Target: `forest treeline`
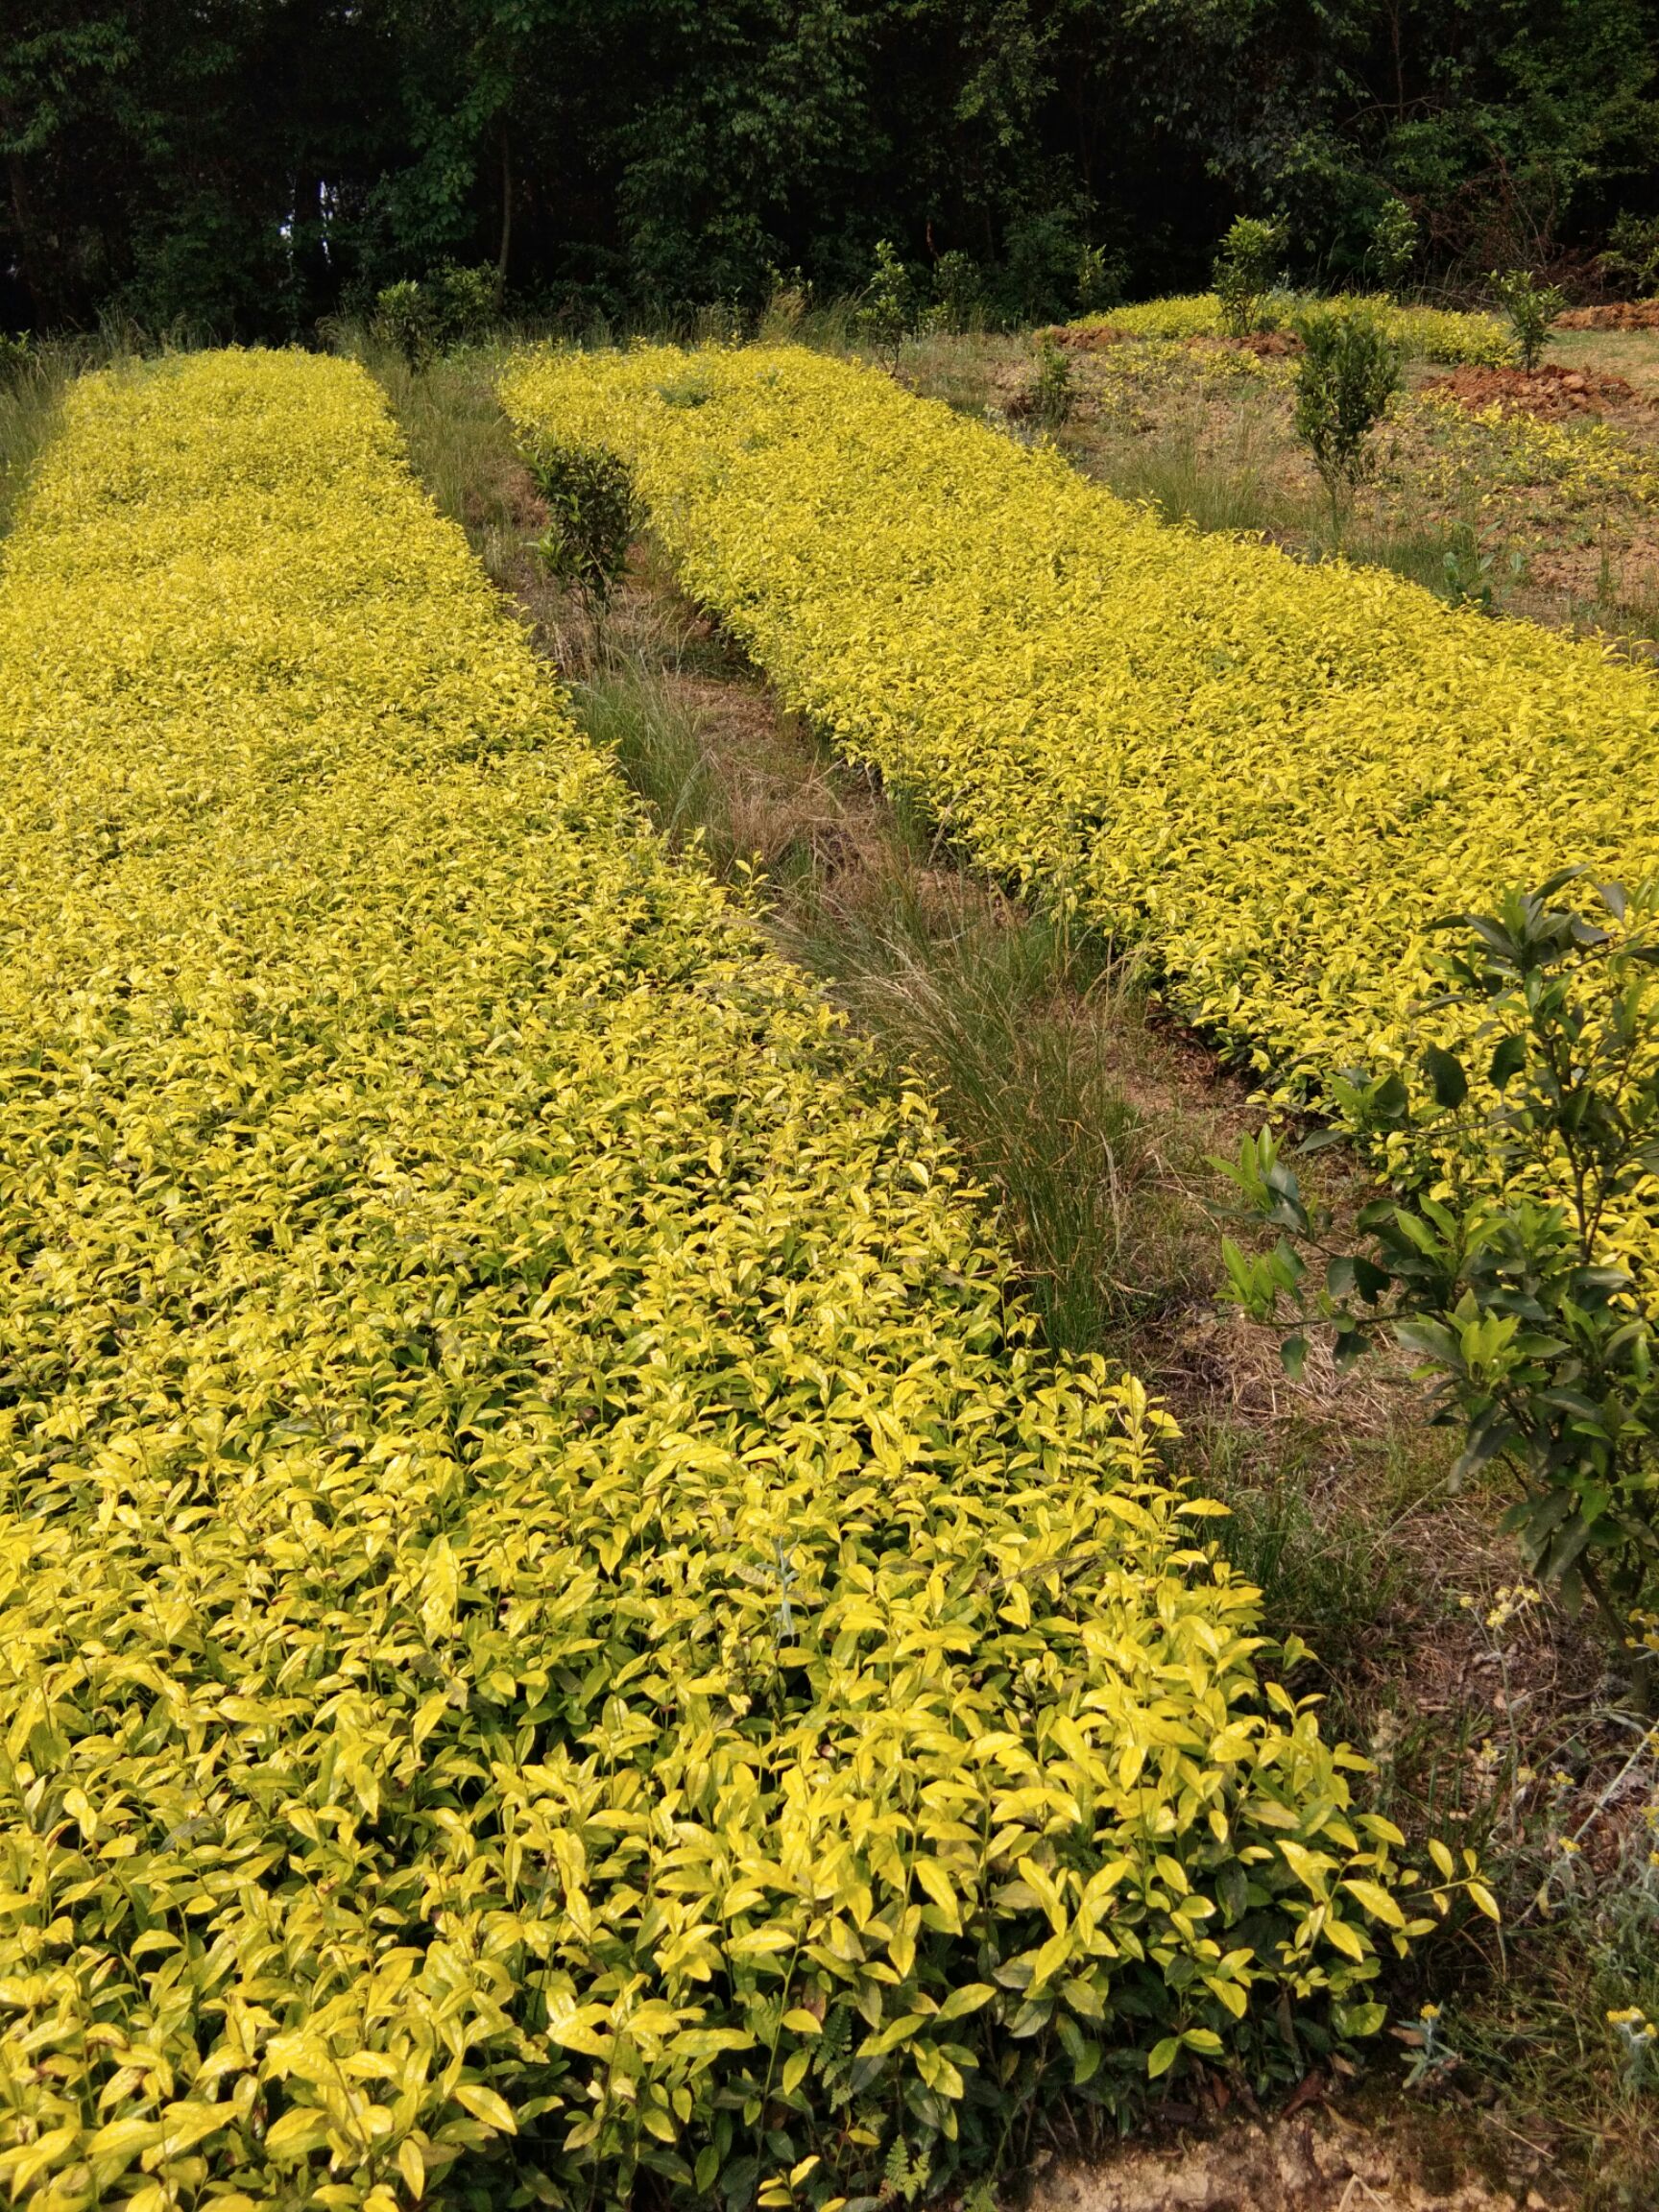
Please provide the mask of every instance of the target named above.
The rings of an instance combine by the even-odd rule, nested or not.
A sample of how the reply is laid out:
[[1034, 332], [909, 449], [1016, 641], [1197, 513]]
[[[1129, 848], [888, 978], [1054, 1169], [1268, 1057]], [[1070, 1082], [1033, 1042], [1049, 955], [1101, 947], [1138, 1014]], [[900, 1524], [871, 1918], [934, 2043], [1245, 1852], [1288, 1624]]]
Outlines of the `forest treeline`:
[[1333, 281], [1360, 276], [1380, 208], [1402, 198], [1417, 217], [1418, 282], [1458, 285], [1498, 265], [1589, 266], [1617, 218], [1659, 212], [1658, 0], [9, 0], [0, 17], [0, 326], [74, 327], [113, 314], [205, 336], [285, 337], [442, 264], [497, 267], [515, 302], [537, 314], [673, 316], [705, 301], [757, 302], [783, 276], [833, 294], [857, 288], [882, 237], [917, 265], [965, 254], [1002, 313], [1048, 316], [1094, 295], [1180, 287], [1205, 276], [1217, 234], [1240, 209], [1280, 217], [1291, 272]]

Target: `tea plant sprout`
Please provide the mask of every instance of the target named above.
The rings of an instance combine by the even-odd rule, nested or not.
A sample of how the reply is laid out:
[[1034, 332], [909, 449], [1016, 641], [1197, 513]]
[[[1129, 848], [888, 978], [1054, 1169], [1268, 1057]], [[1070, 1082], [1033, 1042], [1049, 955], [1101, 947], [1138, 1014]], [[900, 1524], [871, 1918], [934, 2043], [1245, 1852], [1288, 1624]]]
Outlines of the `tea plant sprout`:
[[604, 620], [615, 590], [625, 573], [630, 547], [641, 521], [638, 498], [628, 467], [616, 454], [599, 445], [535, 439], [521, 448], [534, 482], [549, 512], [549, 527], [533, 548], [543, 568], [564, 589], [577, 592], [584, 606], [596, 650], [602, 641]]
[[1567, 298], [1556, 286], [1540, 284], [1529, 272], [1514, 271], [1502, 274], [1494, 272], [1489, 278], [1491, 290], [1509, 320], [1523, 369], [1529, 373], [1537, 367], [1550, 327], [1564, 309]]
[[872, 277], [866, 286], [855, 317], [857, 327], [896, 373], [915, 310], [914, 286], [903, 262], [892, 241], [880, 239], [876, 246]]
[[1045, 342], [1039, 350], [1037, 373], [1032, 394], [1032, 414], [1040, 424], [1050, 430], [1063, 426], [1071, 414], [1075, 394], [1070, 363], [1063, 348], [1051, 339]]
[[418, 373], [430, 362], [437, 349], [437, 321], [432, 301], [423, 285], [413, 279], [403, 279], [378, 291], [370, 328], [376, 341], [400, 354], [410, 373]]
[[1392, 295], [1398, 295], [1414, 262], [1421, 242], [1418, 222], [1409, 205], [1397, 196], [1384, 201], [1372, 227], [1368, 259], [1382, 289]]
[[1214, 279], [1224, 332], [1238, 339], [1263, 327], [1265, 304], [1272, 291], [1284, 241], [1277, 224], [1242, 215], [1235, 220], [1222, 241], [1214, 261]]

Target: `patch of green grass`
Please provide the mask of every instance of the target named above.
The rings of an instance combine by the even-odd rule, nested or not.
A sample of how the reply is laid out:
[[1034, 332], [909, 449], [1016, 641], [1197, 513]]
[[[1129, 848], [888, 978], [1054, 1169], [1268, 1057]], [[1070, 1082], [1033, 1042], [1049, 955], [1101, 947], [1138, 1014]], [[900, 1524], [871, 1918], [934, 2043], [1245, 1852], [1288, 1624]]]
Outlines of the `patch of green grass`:
[[461, 523], [493, 582], [507, 589], [523, 565], [528, 483], [514, 447], [511, 430], [495, 397], [494, 383], [505, 355], [492, 349], [469, 349], [438, 358], [421, 370], [412, 371], [401, 356], [351, 333], [349, 348], [383, 384], [407, 442], [411, 465], [444, 515]]
[[1094, 471], [1120, 497], [1149, 505], [1165, 521], [1189, 524], [1202, 532], [1282, 532], [1296, 519], [1293, 505], [1268, 482], [1250, 433], [1241, 432], [1230, 453], [1218, 454], [1206, 449], [1195, 423], [1188, 421], [1167, 432], [1115, 450], [1098, 462]]
[[670, 843], [681, 851], [696, 838], [718, 874], [729, 876], [736, 856], [726, 794], [696, 720], [682, 709], [663, 683], [651, 680], [650, 672], [636, 660], [624, 657], [591, 670], [574, 689], [579, 715], [590, 738], [608, 750]]
[[1077, 942], [1046, 914], [998, 909], [969, 878], [902, 867], [862, 885], [857, 899], [797, 897], [778, 918], [784, 948], [829, 980], [836, 996], [892, 1062], [922, 1071], [966, 1160], [997, 1195], [1003, 1224], [1051, 1344], [1076, 1351], [1099, 1349], [1143, 1296], [1164, 1294], [1163, 1269], [1150, 1255], [1169, 1241], [1172, 1211], [1147, 1117], [1125, 1097], [1116, 1072], [1112, 1041], [1121, 1031], [1126, 987], [1097, 942]]
[[[1188, 424], [1167, 435], [1147, 440], [1096, 462], [1094, 471], [1120, 496], [1148, 504], [1163, 519], [1209, 532], [1264, 535], [1297, 549], [1310, 562], [1328, 558], [1328, 524], [1322, 507], [1310, 500], [1299, 500], [1276, 487], [1248, 429], [1238, 437], [1231, 452], [1216, 453], [1205, 447], [1194, 428]], [[1458, 579], [1475, 571], [1476, 550], [1469, 525], [1408, 517], [1357, 521], [1347, 534], [1343, 556], [1354, 565], [1384, 567], [1443, 597], [1460, 597], [1466, 588]], [[1509, 580], [1506, 570], [1492, 577], [1495, 593]], [[1449, 553], [1459, 565], [1449, 568]]]

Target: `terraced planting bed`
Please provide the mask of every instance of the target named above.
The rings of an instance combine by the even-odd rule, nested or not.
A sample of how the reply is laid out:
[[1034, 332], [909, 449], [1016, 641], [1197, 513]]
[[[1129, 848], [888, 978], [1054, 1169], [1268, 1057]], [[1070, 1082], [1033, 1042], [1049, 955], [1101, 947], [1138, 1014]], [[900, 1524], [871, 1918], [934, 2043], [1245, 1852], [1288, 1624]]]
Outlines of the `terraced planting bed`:
[[[1572, 316], [1550, 331], [1539, 375], [1520, 373], [1505, 327], [1492, 315], [1370, 303], [1405, 354], [1405, 383], [1377, 444], [1378, 473], [1358, 502], [1346, 542], [1352, 558], [1392, 569], [1444, 596], [1588, 637], [1605, 635], [1630, 655], [1651, 659], [1659, 634], [1659, 336], [1646, 327], [1577, 326]], [[1317, 478], [1290, 425], [1296, 342], [1288, 331], [1240, 341], [1224, 338], [1213, 295], [1138, 304], [1040, 334], [1064, 348], [1075, 395], [1070, 418], [1051, 433], [1071, 463], [1123, 494], [1204, 528], [1261, 534], [1306, 559], [1329, 553], [1330, 524]], [[1032, 434], [1033, 342], [1022, 339], [933, 336], [911, 343], [901, 370], [906, 382], [965, 411], [1010, 418], [1021, 435]]]
[[[1054, 452], [1029, 451], [861, 368], [791, 349], [699, 353], [641, 349], [624, 355], [532, 356], [507, 375], [504, 400], [525, 432], [613, 444], [634, 467], [685, 586], [727, 622], [795, 709], [948, 826], [985, 869], [1150, 950], [1180, 1011], [1242, 1054], [1286, 1096], [1318, 1094], [1342, 1069], [1411, 1065], [1421, 1047], [1416, 1010], [1431, 985], [1427, 929], [1439, 916], [1493, 902], [1524, 854], [1530, 880], [1574, 864], [1634, 885], [1659, 865], [1653, 781], [1659, 694], [1647, 674], [1527, 624], [1495, 624], [1373, 567], [1301, 565], [1271, 546], [1173, 530], [1081, 480]], [[1609, 1234], [1608, 1248], [1650, 1268], [1655, 1223], [1639, 1206]]]

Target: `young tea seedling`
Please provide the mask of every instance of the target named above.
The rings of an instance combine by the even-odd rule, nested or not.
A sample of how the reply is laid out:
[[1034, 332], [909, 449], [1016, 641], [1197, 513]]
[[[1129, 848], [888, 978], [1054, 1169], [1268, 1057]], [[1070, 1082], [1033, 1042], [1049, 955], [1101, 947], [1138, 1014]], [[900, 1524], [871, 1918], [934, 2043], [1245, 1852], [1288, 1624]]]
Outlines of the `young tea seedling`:
[[1295, 328], [1305, 349], [1297, 366], [1294, 426], [1310, 451], [1329, 501], [1334, 543], [1340, 549], [1356, 489], [1374, 471], [1374, 433], [1400, 383], [1400, 354], [1378, 322], [1369, 315], [1320, 308], [1299, 318]]
[[[1310, 1212], [1271, 1131], [1245, 1140], [1229, 1172], [1260, 1219], [1283, 1232], [1274, 1251], [1251, 1258], [1227, 1241], [1228, 1296], [1262, 1321], [1288, 1310], [1300, 1324], [1283, 1345], [1286, 1367], [1299, 1370], [1311, 1321], [1333, 1328], [1337, 1361], [1348, 1363], [1386, 1337], [1420, 1357], [1435, 1420], [1463, 1429], [1461, 1469], [1506, 1468], [1519, 1495], [1501, 1522], [1529, 1571], [1575, 1608], [1588, 1600], [1631, 1664], [1639, 1698], [1652, 1701], [1654, 1653], [1641, 1624], [1659, 1603], [1659, 1372], [1652, 1323], [1616, 1254], [1618, 1236], [1659, 1165], [1659, 882], [1636, 892], [1586, 883], [1580, 904], [1556, 902], [1582, 872], [1572, 870], [1529, 892], [1510, 891], [1494, 913], [1455, 915], [1435, 926], [1455, 936], [1439, 966], [1442, 988], [1422, 1010], [1440, 1017], [1445, 1041], [1427, 1044], [1415, 1069], [1345, 1074], [1331, 1085], [1340, 1121], [1390, 1159], [1393, 1191], [1359, 1212], [1360, 1250], [1333, 1244], [1329, 1211]], [[1312, 1276], [1303, 1251], [1323, 1261], [1322, 1279]]]
[[1490, 289], [1509, 320], [1523, 369], [1529, 373], [1537, 367], [1550, 327], [1564, 309], [1567, 298], [1556, 286], [1540, 284], [1529, 272], [1514, 271], [1502, 274], [1495, 272], [1489, 276]]

